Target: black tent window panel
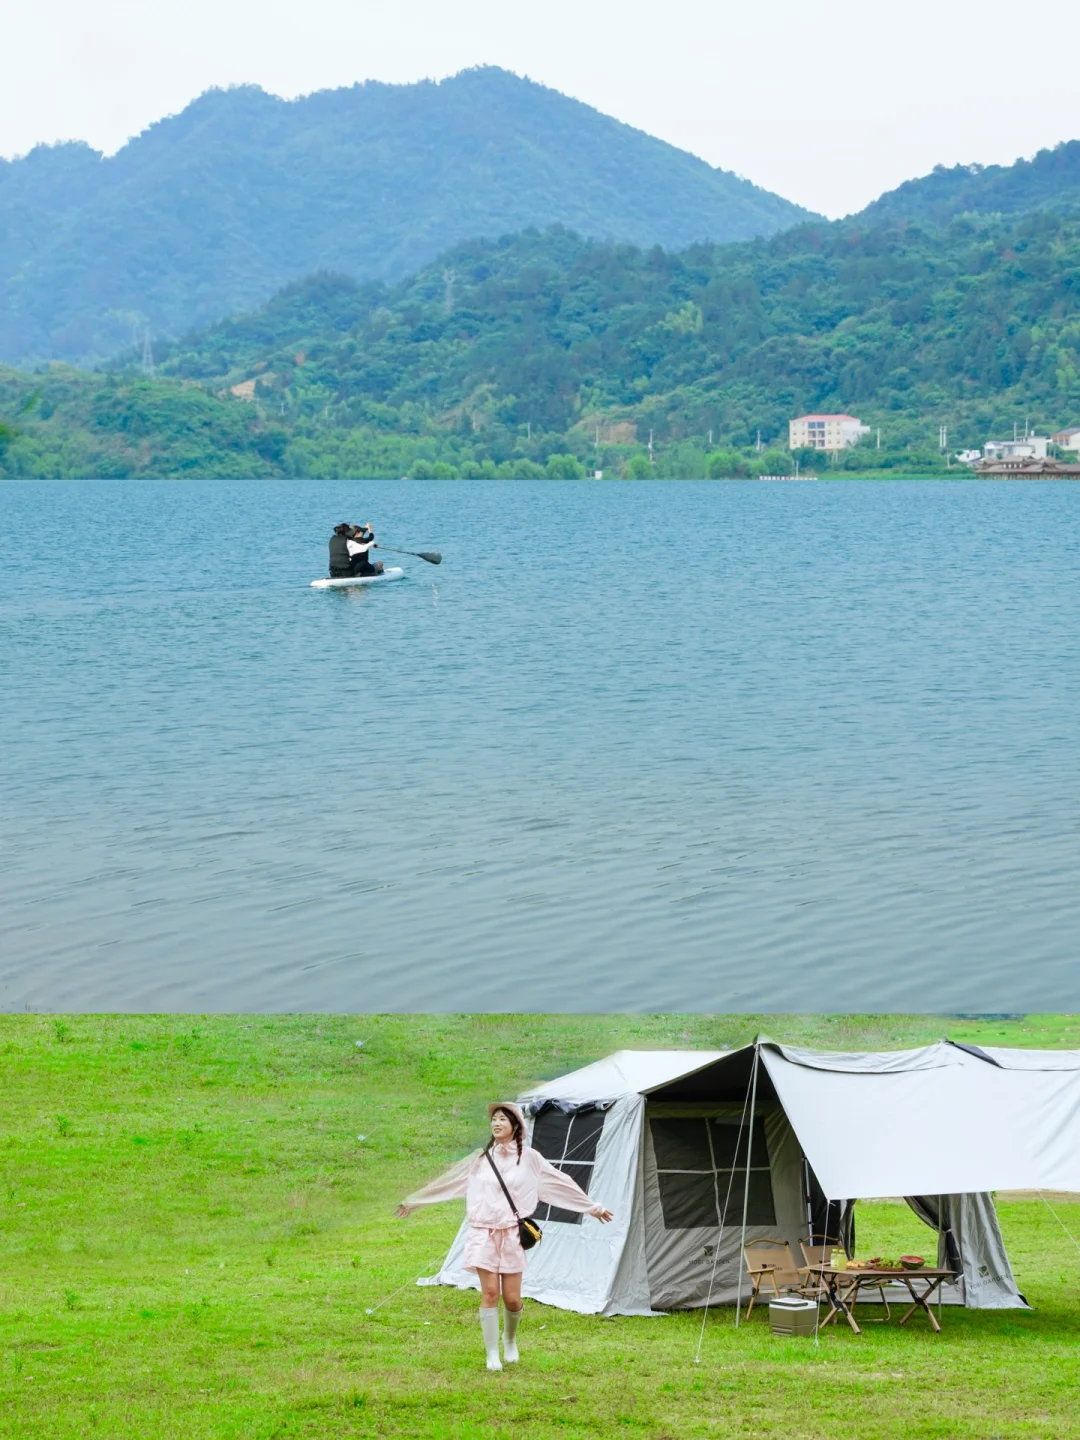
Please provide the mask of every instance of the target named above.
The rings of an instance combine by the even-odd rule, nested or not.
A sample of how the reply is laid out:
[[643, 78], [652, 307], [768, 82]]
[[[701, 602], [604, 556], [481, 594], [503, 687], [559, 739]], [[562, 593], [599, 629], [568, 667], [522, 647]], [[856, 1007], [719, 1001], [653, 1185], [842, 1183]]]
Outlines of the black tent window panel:
[[[716, 1118], [654, 1118], [650, 1123], [665, 1229], [714, 1228], [722, 1224], [741, 1223], [744, 1194], [747, 1190], [746, 1133], [740, 1135], [740, 1121]], [[767, 1145], [762, 1125], [755, 1125], [751, 1144], [747, 1204], [747, 1224], [755, 1226], [776, 1224]]]
[[[531, 1144], [544, 1156], [588, 1193], [590, 1189], [598, 1144], [607, 1110], [590, 1107], [565, 1113], [554, 1108], [545, 1108], [535, 1117]], [[540, 1223], [550, 1222], [572, 1224], [581, 1224], [582, 1215], [543, 1202], [534, 1213]]]

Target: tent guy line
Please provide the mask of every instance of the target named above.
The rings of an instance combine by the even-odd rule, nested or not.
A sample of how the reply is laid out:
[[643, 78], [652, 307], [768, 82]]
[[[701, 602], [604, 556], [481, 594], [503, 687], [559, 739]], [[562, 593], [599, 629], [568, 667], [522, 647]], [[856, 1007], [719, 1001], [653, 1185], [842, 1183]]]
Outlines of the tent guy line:
[[434, 1265], [439, 1263], [442, 1255], [441, 1253], [425, 1264], [419, 1274], [405, 1281], [376, 1305], [365, 1310], [366, 1316], [372, 1316], [406, 1289], [413, 1285], [420, 1283], [427, 1273]]
[[[704, 1338], [706, 1324], [714, 1287], [716, 1271], [720, 1253], [719, 1236], [718, 1243], [713, 1249], [713, 1261], [710, 1274], [709, 1289], [700, 1329], [694, 1364], [699, 1364]], [[729, 1174], [725, 1202], [720, 1221], [720, 1235], [722, 1235], [729, 1208], [735, 1172], [734, 1165]], [[747, 1106], [751, 1104], [751, 1087], [748, 1087], [741, 1117], [736, 1145], [736, 1156], [738, 1152], [746, 1117]], [[741, 1308], [741, 1304], [736, 1309], [736, 1326]], [[749, 1162], [750, 1152], [750, 1145], [748, 1141], [746, 1154]], [[756, 1065], [753, 1077], [756, 1081]], [[746, 1172], [749, 1174], [749, 1163]]]
[[1042, 1190], [1038, 1190], [1039, 1197], [1047, 1207], [1061, 1228], [1077, 1250], [1080, 1253], [1080, 1243], [1077, 1239], [1067, 1227], [1061, 1218], [1050, 1204]]

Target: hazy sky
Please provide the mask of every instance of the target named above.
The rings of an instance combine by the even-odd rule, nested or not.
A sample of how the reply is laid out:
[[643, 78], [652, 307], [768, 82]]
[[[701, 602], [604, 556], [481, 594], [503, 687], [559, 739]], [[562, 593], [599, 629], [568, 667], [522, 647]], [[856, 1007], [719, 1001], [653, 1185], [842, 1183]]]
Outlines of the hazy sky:
[[22, 154], [37, 142], [78, 137], [110, 152], [155, 119], [178, 111], [208, 86], [252, 81], [287, 98], [368, 78], [399, 82], [449, 74], [485, 62], [527, 75], [830, 216], [859, 208], [878, 193], [941, 162], [1007, 162], [1063, 139], [1080, 138], [1080, 5], [1074, 0], [908, 0], [888, 5], [865, 0], [618, 0], [546, 0], [541, 4], [484, 0], [172, 0], [37, 0], [4, 9], [0, 155]]

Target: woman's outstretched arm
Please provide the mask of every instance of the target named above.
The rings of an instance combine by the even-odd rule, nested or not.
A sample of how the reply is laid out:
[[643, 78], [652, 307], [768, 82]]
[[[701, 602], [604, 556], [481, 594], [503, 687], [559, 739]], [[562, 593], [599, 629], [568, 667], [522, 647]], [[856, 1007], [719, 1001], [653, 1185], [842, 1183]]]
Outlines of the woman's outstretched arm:
[[432, 1182], [407, 1197], [396, 1209], [395, 1215], [403, 1217], [420, 1207], [466, 1196], [471, 1174], [480, 1151], [475, 1151]]
[[534, 1151], [537, 1158], [537, 1192], [540, 1200], [577, 1213], [586, 1213], [605, 1222], [612, 1218], [612, 1213], [599, 1203], [591, 1199], [571, 1177]]

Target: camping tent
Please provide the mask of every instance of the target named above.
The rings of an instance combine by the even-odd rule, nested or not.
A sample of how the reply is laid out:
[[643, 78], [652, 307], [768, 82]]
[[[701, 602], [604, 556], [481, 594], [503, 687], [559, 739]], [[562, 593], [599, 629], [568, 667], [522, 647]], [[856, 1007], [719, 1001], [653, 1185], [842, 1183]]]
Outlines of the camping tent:
[[[951, 1262], [959, 1277], [943, 1298], [973, 1308], [1021, 1307], [990, 1193], [994, 1189], [1080, 1190], [1080, 1052], [986, 1049], [946, 1041], [909, 1051], [836, 1053], [794, 1048], [763, 1039], [737, 1051], [622, 1051], [543, 1085], [519, 1098], [532, 1126], [531, 1142], [616, 1214], [608, 1226], [542, 1205], [543, 1243], [531, 1253], [523, 1293], [542, 1302], [585, 1313], [630, 1314], [734, 1302], [745, 1290], [740, 1255], [744, 1241], [767, 1237], [787, 1239], [798, 1256], [798, 1241], [810, 1233], [839, 1235], [850, 1248], [854, 1199], [904, 1196], [918, 1215], [938, 1232], [939, 1260]], [[464, 1224], [438, 1274], [424, 1283], [476, 1287], [476, 1276], [462, 1268]]]

